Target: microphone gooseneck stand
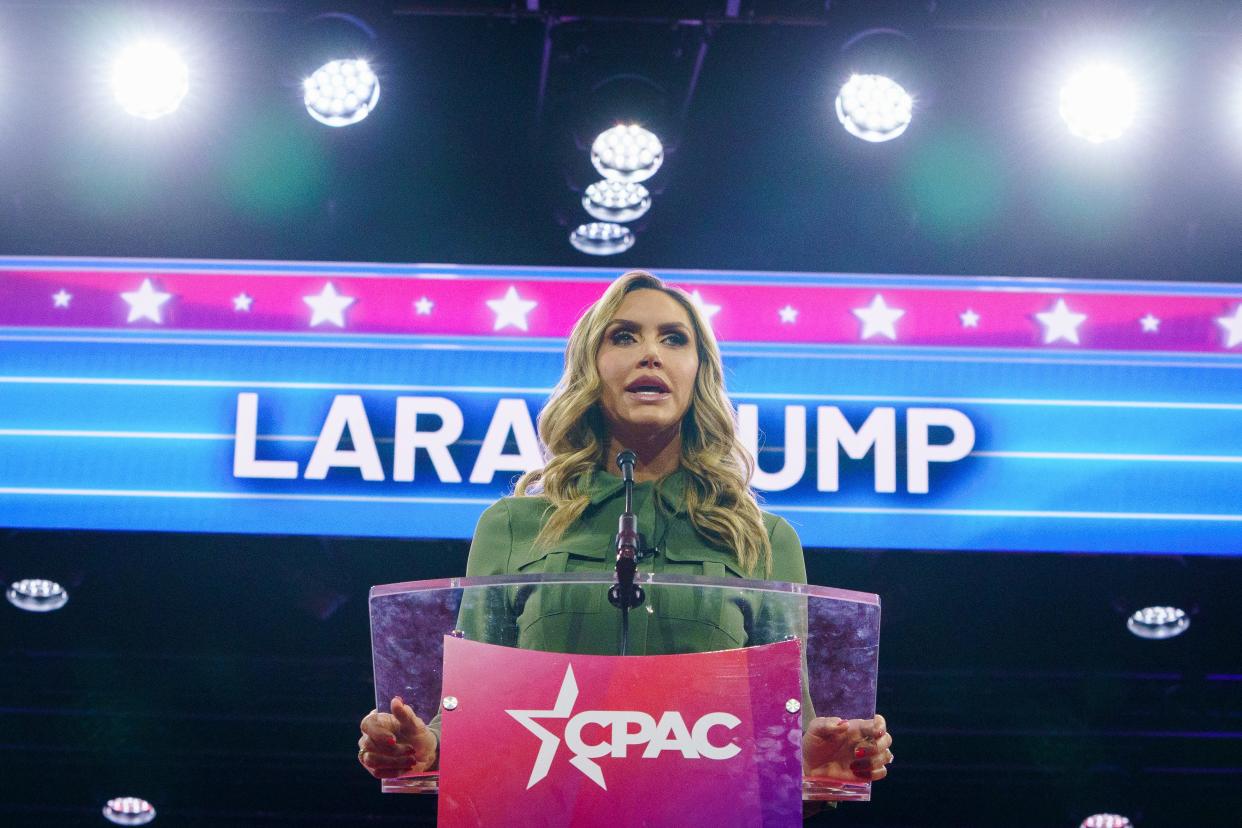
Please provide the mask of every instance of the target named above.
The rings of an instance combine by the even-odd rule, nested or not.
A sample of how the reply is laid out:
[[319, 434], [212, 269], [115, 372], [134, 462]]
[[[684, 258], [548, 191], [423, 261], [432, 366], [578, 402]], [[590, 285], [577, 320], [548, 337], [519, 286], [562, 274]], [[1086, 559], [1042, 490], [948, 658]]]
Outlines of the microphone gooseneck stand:
[[621, 613], [621, 630], [620, 655], [628, 655], [628, 615], [630, 609], [641, 606], [645, 599], [644, 591], [634, 583], [637, 561], [644, 542], [638, 531], [637, 518], [633, 511], [634, 468], [637, 457], [633, 450], [624, 450], [616, 457], [624, 485], [624, 509], [619, 519], [619, 526], [616, 538], [616, 582], [608, 591], [609, 602], [619, 608]]

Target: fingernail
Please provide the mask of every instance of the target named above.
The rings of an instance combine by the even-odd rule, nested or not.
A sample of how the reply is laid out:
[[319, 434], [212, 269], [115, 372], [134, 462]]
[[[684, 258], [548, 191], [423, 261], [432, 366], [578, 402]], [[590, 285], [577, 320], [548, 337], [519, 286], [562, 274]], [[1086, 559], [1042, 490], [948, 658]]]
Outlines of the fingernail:
[[397, 695], [394, 697], [396, 701], [402, 704], [404, 704], [403, 698], [399, 695]]
[[391, 747], [396, 746], [397, 742], [396, 738], [391, 736], [387, 738], [387, 744]]
[[839, 721], [837, 726], [840, 727], [848, 727], [849, 723], [848, 720], [842, 720], [840, 721]]
[[862, 757], [866, 755], [865, 749], [861, 747], [857, 747], [854, 753], [855, 757]]

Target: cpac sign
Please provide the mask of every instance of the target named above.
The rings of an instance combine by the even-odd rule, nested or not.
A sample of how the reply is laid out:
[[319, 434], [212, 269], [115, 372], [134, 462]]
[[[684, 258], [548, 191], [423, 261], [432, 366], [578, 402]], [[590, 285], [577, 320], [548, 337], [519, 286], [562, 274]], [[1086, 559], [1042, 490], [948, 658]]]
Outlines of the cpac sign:
[[[560, 739], [534, 720], [539, 719], [568, 719], [564, 732], [565, 744], [573, 755], [569, 762], [603, 790], [607, 789], [602, 769], [594, 760], [606, 757], [626, 759], [629, 747], [645, 746], [641, 753], [641, 759], [656, 759], [665, 751], [677, 751], [686, 759], [728, 760], [742, 750], [732, 742], [713, 744], [711, 730], [718, 727], [726, 731], [736, 729], [742, 720], [729, 713], [715, 712], [702, 715], [690, 729], [678, 711], [665, 711], [658, 721], [649, 714], [636, 711], [610, 711], [594, 710], [571, 714], [579, 693], [572, 667], [568, 666], [553, 710], [508, 710], [504, 711], [541, 740], [540, 748], [526, 786], [528, 790], [547, 776], [559, 745]], [[583, 732], [589, 727], [599, 728], [608, 737], [589, 742]]]
[[[333, 468], [356, 469], [365, 481], [385, 481], [386, 475], [362, 398], [357, 395], [335, 395], [304, 468], [295, 460], [262, 459], [257, 455], [259, 398], [257, 393], [240, 393], [237, 399], [233, 475], [238, 478], [323, 480]], [[837, 406], [818, 406], [815, 417], [818, 450], [815, 475], [817, 491], [838, 491], [840, 453], [857, 460], [873, 455], [875, 492], [896, 492], [899, 433], [895, 407], [876, 407], [855, 430]], [[401, 396], [396, 398], [391, 479], [397, 482], [413, 482], [417, 450], [425, 450], [441, 483], [462, 483], [462, 475], [448, 449], [461, 438], [465, 423], [461, 407], [445, 397]], [[955, 462], [965, 458], [974, 447], [975, 429], [967, 415], [954, 409], [912, 407], [905, 410], [906, 491], [916, 494], [928, 493], [930, 464]], [[533, 418], [525, 399], [501, 397], [496, 405], [468, 479], [470, 483], [490, 484], [497, 472], [526, 472], [543, 464]], [[757, 467], [752, 484], [759, 490], [781, 491], [799, 484], [807, 469], [807, 410], [803, 405], [784, 406], [785, 445], [783, 466], [776, 472]], [[740, 439], [754, 457], [759, 453], [758, 407], [751, 403], [738, 406]], [[439, 420], [437, 428], [419, 430], [419, 415], [430, 415]], [[932, 428], [944, 428], [949, 434], [948, 442], [932, 442]], [[352, 447], [340, 448], [343, 437], [348, 436]], [[517, 452], [504, 450], [511, 439]]]
[[[445, 635], [441, 692], [446, 699], [441, 731], [439, 824], [448, 828], [515, 823], [549, 825], [681, 825], [687, 822], [726, 828], [755, 825], [796, 828], [801, 822], [801, 713], [789, 704], [801, 694], [801, 644], [796, 638], [740, 649], [673, 655], [578, 655], [528, 650]], [[377, 662], [377, 693], [390, 693]], [[393, 673], [393, 688], [405, 685], [404, 673]]]

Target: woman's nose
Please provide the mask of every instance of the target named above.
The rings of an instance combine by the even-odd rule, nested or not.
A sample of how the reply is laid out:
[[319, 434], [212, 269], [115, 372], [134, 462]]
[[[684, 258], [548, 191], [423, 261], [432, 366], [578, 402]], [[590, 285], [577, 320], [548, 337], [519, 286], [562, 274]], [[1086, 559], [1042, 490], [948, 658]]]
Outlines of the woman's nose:
[[640, 361], [639, 365], [643, 367], [659, 367], [663, 364], [656, 349], [649, 349], [643, 356]]

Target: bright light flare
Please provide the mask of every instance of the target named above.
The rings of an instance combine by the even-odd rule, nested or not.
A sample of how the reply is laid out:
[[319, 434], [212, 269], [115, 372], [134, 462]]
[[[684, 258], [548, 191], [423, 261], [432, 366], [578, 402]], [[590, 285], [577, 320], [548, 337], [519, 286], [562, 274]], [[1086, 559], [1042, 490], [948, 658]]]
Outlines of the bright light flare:
[[165, 44], [155, 41], [141, 41], [125, 49], [114, 64], [111, 79], [115, 98], [126, 112], [136, 117], [153, 120], [174, 112], [188, 93], [188, 68], [177, 51]]
[[1117, 139], [1132, 125], [1138, 109], [1138, 93], [1134, 82], [1124, 70], [1111, 64], [1097, 63], [1085, 67], [1073, 74], [1062, 88], [1060, 95], [1060, 113], [1071, 133], [1093, 143], [1100, 143]]
[[380, 93], [379, 79], [364, 59], [337, 59], [325, 64], [303, 82], [304, 102], [308, 113], [317, 121], [331, 127], [342, 127], [362, 121], [377, 105]]
[[901, 85], [887, 76], [870, 74], [853, 74], [842, 87], [836, 98], [835, 105], [838, 120], [849, 133], [867, 142], [883, 142], [897, 138], [906, 131], [912, 119], [913, 99]]
[[636, 124], [616, 125], [601, 133], [592, 144], [591, 161], [601, 176], [610, 181], [637, 183], [650, 179], [662, 165], [664, 158], [664, 149], [661, 141], [654, 133]]

